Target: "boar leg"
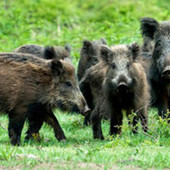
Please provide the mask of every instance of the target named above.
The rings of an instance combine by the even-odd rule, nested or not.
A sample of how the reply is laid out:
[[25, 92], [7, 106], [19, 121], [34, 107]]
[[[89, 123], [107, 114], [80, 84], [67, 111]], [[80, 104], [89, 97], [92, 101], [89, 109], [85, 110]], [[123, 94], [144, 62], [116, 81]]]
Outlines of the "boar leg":
[[126, 112], [126, 115], [128, 120], [128, 124], [131, 129], [133, 129], [133, 118], [131, 121], [132, 116], [131, 118], [132, 114], [132, 110], [130, 109], [129, 108]]
[[[90, 86], [88, 82], [86, 82], [86, 77], [83, 77], [81, 81], [79, 86], [82, 93], [84, 97], [85, 98], [88, 105], [90, 109], [93, 109], [94, 108], [93, 103], [93, 97], [92, 95]], [[87, 126], [90, 124], [90, 115], [86, 115], [88, 116], [85, 116], [84, 121], [84, 125]]]
[[142, 127], [144, 132], [147, 132], [148, 130], [148, 118], [147, 107], [145, 107], [141, 109], [138, 113], [139, 117], [141, 121]]
[[139, 119], [137, 115], [134, 115], [132, 125], [132, 130], [133, 134], [139, 133], [138, 132], [138, 126], [137, 126]]
[[[143, 114], [142, 110], [141, 112], [137, 111], [140, 113], [136, 113], [139, 114], [137, 115], [135, 114], [134, 116], [133, 114], [133, 119], [131, 120], [128, 116], [128, 123], [129, 125], [132, 129], [132, 133], [135, 134], [137, 133], [138, 129], [137, 125], [139, 117], [138, 119], [138, 116], [139, 115], [140, 115], [144, 115]], [[131, 118], [132, 114], [132, 110], [131, 109], [127, 111], [127, 115], [130, 115]], [[142, 121], [142, 116], [141, 119]]]
[[13, 145], [17, 145], [19, 146], [20, 144], [21, 132], [23, 128], [24, 123], [26, 118], [25, 119], [25, 115], [20, 114], [17, 112], [11, 112], [9, 115], [9, 120], [8, 131], [9, 137], [11, 141], [12, 146]]
[[28, 121], [29, 125], [28, 129], [26, 133], [27, 134], [25, 138], [25, 141], [29, 140], [31, 138], [35, 139], [36, 137], [36, 140], [40, 141], [39, 131], [41, 127], [42, 126], [45, 119], [45, 114], [47, 113], [46, 108], [45, 106], [41, 105], [37, 105], [39, 104], [32, 106], [30, 110], [29, 109], [28, 117]]
[[168, 107], [168, 97], [167, 96], [163, 96], [163, 98], [164, 99], [160, 100], [158, 108], [159, 116], [161, 116], [163, 119], [166, 118]]
[[47, 114], [46, 112], [46, 119], [45, 120], [47, 123], [48, 124], [54, 129], [55, 137], [60, 141], [64, 140], [63, 141], [66, 139], [66, 138], [62, 129], [59, 124], [58, 120], [57, 119], [51, 110], [48, 110]]
[[88, 126], [90, 123], [90, 115], [86, 115], [88, 116], [85, 116], [84, 121], [84, 126]]
[[113, 109], [111, 113], [113, 114], [111, 114], [110, 127], [110, 135], [121, 134], [122, 123], [123, 119], [123, 115], [121, 110], [119, 109]]
[[96, 109], [92, 112], [91, 118], [93, 133], [93, 138], [95, 139], [99, 139], [104, 140], [104, 139], [101, 126], [101, 120], [102, 118], [98, 113]]
[[26, 141], [32, 138], [35, 139], [36, 137], [36, 140], [40, 141], [40, 138], [39, 131], [43, 124], [43, 120], [35, 119], [33, 120], [28, 120], [29, 122], [29, 127], [26, 133], [25, 141]]

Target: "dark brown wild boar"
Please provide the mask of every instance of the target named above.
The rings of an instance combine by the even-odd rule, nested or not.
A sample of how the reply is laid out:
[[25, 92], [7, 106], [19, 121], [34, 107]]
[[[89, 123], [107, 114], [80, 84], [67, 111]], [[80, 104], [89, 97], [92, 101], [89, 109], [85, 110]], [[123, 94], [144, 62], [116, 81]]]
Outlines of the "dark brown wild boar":
[[98, 63], [99, 59], [99, 56], [100, 46], [107, 43], [106, 42], [102, 37], [100, 40], [93, 41], [85, 40], [84, 39], [83, 46], [81, 49], [80, 55], [81, 53], [81, 55], [78, 66], [78, 79], [81, 80], [81, 79], [85, 74], [87, 69], [94, 65]]
[[[84, 96], [91, 111], [94, 109], [97, 102], [98, 94], [99, 96], [101, 89], [102, 91], [102, 84], [106, 73], [107, 67], [105, 67], [105, 64], [101, 59], [98, 63], [87, 70], [84, 76], [81, 80], [79, 85], [80, 87], [80, 89]], [[90, 122], [90, 114], [86, 116], [84, 120], [84, 125], [86, 125], [87, 126]]]
[[[87, 102], [91, 110], [92, 108], [93, 110], [94, 100], [95, 100], [91, 93], [93, 93], [92, 91], [88, 91], [89, 89], [88, 80], [90, 76], [88, 76], [89, 72], [91, 71], [93, 72], [91, 75], [94, 73], [92, 70], [88, 70], [92, 67], [96, 65], [99, 61], [99, 56], [100, 46], [105, 44], [106, 45], [107, 43], [105, 39], [104, 38], [100, 38], [102, 39], [94, 41], [84, 40], [83, 45], [83, 46], [81, 49], [81, 57], [79, 61], [78, 68], [78, 78], [80, 82], [80, 86], [82, 90], [83, 95], [84, 95]], [[87, 115], [84, 120], [84, 125], [88, 125], [90, 122], [90, 115]], [[88, 71], [87, 75], [86, 76], [86, 71]]]
[[21, 46], [14, 50], [13, 52], [18, 53], [22, 53], [31, 54], [38, 57], [46, 59], [52, 59], [56, 58], [58, 59], [71, 58], [70, 53], [71, 53], [71, 49], [70, 45], [66, 45], [65, 47], [59, 46], [49, 46], [45, 47], [38, 45], [24, 45], [22, 46]]
[[119, 45], [112, 47], [112, 49], [105, 46], [101, 47], [101, 54], [100, 56], [103, 60], [107, 69], [105, 77], [103, 84], [103, 91], [101, 91], [99, 96], [94, 110], [92, 113], [91, 118], [93, 130], [93, 134], [94, 138], [104, 139], [102, 132], [101, 125], [101, 119], [104, 114], [110, 114], [111, 119], [110, 122], [110, 135], [121, 134], [121, 128], [122, 124], [123, 116], [122, 110], [125, 110], [127, 115], [130, 115], [133, 110], [136, 114], [134, 117], [132, 124], [133, 126], [133, 132], [136, 133], [137, 129], [136, 125], [139, 119], [141, 119], [143, 130], [147, 133], [147, 125], [148, 119], [147, 112], [149, 101], [149, 87], [147, 82], [147, 78], [143, 67], [138, 60], [139, 54], [139, 46], [135, 43], [129, 46], [125, 45]]
[[[34, 56], [34, 55], [23, 53], [0, 53], [0, 58], [2, 58], [8, 61], [14, 61], [24, 63], [32, 63], [43, 66], [50, 66], [51, 62], [51, 60], [44, 59], [39, 57]], [[31, 120], [28, 119], [29, 123], [31, 124], [33, 123], [29, 122], [34, 120], [35, 124], [34, 122], [34, 128], [32, 128], [31, 132], [33, 135], [33, 132], [37, 134], [35, 135], [38, 136], [38, 131], [36, 130], [40, 128], [39, 127], [38, 123], [36, 123], [37, 121], [36, 122], [37, 117], [33, 118], [29, 119]], [[66, 58], [63, 60], [70, 62], [70, 64], [72, 64], [70, 58]], [[27, 135], [26, 140], [27, 140], [31, 137], [31, 133], [30, 135]], [[34, 110], [34, 112], [41, 112], [38, 110]], [[58, 106], [61, 107], [62, 107], [62, 105]], [[32, 114], [35, 115], [36, 115], [36, 113]], [[76, 111], [77, 110], [73, 111], [76, 112]], [[36, 126], [37, 124], [37, 128]]]
[[[40, 66], [33, 63], [25, 63], [10, 61], [0, 58], [0, 100], [0, 111], [7, 114], [9, 118], [9, 123], [8, 130], [11, 144], [16, 145], [20, 145], [20, 138], [22, 129], [26, 118], [28, 118], [30, 122], [28, 131], [27, 132], [28, 139], [33, 133], [38, 132], [42, 125], [44, 121], [51, 126], [54, 130], [55, 135], [58, 140], [65, 140], [66, 138], [63, 131], [60, 126], [58, 121], [54, 115], [51, 109], [58, 107], [62, 109], [62, 110], [75, 111], [83, 113], [86, 111], [87, 107], [85, 100], [82, 94], [79, 89], [77, 80], [76, 80], [74, 68], [70, 62], [63, 60], [58, 60], [56, 59], [52, 60], [50, 65], [46, 66]], [[35, 130], [34, 125], [36, 128]]]
[[152, 105], [157, 107], [158, 109], [159, 114], [162, 118], [169, 117], [170, 119], [170, 115], [167, 115], [167, 110], [169, 110], [170, 108], [170, 21], [158, 22], [155, 19], [151, 18], [142, 18], [141, 21], [141, 27], [142, 33], [144, 40], [143, 50], [147, 51], [148, 44], [152, 44], [147, 53], [151, 54], [150, 57], [151, 63], [150, 61], [150, 66], [148, 76], [150, 82], [152, 95]]
[[[25, 63], [30, 62], [40, 65], [46, 65], [51, 62], [50, 61], [50, 60], [55, 59], [61, 59], [70, 60], [71, 63], [70, 53], [65, 51], [67, 50], [62, 47], [47, 47], [45, 48], [41, 46], [35, 45], [24, 45], [26, 46], [22, 46], [15, 50], [15, 52], [9, 53], [0, 53], [0, 58], [3, 58], [10, 61], [13, 61]], [[24, 49], [26, 50], [23, 50]], [[18, 52], [20, 53], [17, 53]]]

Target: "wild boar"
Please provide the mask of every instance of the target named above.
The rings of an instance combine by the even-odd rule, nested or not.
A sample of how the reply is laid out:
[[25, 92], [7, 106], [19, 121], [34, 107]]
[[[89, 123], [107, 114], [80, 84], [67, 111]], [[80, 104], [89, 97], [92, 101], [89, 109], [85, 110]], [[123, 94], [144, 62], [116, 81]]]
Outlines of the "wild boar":
[[[150, 53], [150, 65], [148, 74], [148, 78], [150, 82], [152, 95], [152, 105], [157, 107], [158, 109], [159, 115], [163, 118], [168, 117], [169, 119], [170, 115], [167, 115], [167, 110], [169, 110], [170, 108], [170, 22], [166, 21], [162, 22], [159, 23], [159, 22], [152, 18], [142, 18], [141, 21], [141, 27], [142, 33], [144, 40], [144, 44], [152, 44], [147, 53]], [[144, 46], [144, 50], [148, 47], [146, 46], [148, 45]]]
[[97, 41], [98, 40], [94, 41], [84, 40], [83, 45], [82, 49], [81, 47], [81, 53], [80, 51], [81, 57], [79, 61], [78, 68], [78, 79], [81, 80], [83, 76], [84, 76], [87, 69], [94, 65], [98, 63], [99, 59], [99, 55], [100, 47], [102, 44], [106, 44], [106, 40], [102, 38], [101, 39]]
[[93, 137], [95, 138], [104, 139], [102, 132], [101, 125], [101, 120], [104, 114], [110, 114], [111, 119], [110, 120], [110, 135], [120, 134], [121, 132], [123, 116], [122, 110], [125, 110], [127, 115], [131, 115], [133, 110], [136, 114], [134, 117], [132, 124], [133, 126], [133, 132], [136, 133], [137, 129], [136, 125], [140, 117], [143, 129], [146, 133], [148, 128], [147, 126], [148, 118], [147, 110], [149, 103], [149, 88], [146, 75], [142, 65], [140, 62], [140, 50], [139, 46], [135, 43], [131, 45], [121, 45], [113, 46], [112, 49], [102, 45], [101, 49], [100, 56], [104, 62], [107, 70], [103, 83], [103, 89], [99, 92], [100, 94], [97, 100], [96, 106], [91, 115], [92, 126], [93, 130]]
[[66, 47], [58, 46], [48, 46], [46, 47], [38, 45], [24, 45], [22, 46], [21, 46], [14, 50], [13, 52], [18, 53], [22, 53], [31, 54], [38, 57], [46, 59], [52, 59], [56, 58], [58, 59], [71, 58], [70, 54], [71, 52], [71, 46], [69, 45], [64, 46]]
[[[50, 61], [50, 64], [46, 65], [38, 65], [30, 62], [26, 63], [11, 61], [7, 60], [0, 56], [0, 100], [0, 111], [7, 114], [9, 118], [9, 123], [8, 130], [11, 144], [16, 145], [20, 145], [20, 138], [22, 129], [26, 118], [28, 118], [29, 122], [29, 128], [27, 132], [27, 139], [34, 133], [39, 131], [44, 121], [51, 126], [54, 130], [55, 135], [58, 140], [65, 140], [66, 138], [63, 131], [60, 126], [58, 121], [54, 115], [52, 109], [57, 107], [63, 110], [80, 112], [81, 114], [85, 113], [88, 108], [85, 100], [82, 94], [79, 89], [77, 81], [75, 75], [75, 70], [73, 66], [69, 61], [63, 60], [54, 59]], [[33, 129], [35, 125], [36, 129]]]

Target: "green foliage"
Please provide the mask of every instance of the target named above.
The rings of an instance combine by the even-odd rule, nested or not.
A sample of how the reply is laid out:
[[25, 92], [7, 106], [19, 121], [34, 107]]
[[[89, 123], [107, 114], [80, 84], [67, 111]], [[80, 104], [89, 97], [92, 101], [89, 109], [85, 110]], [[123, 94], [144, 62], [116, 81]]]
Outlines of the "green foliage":
[[[0, 51], [4, 52], [13, 50], [17, 47], [24, 44], [59, 45], [63, 45], [67, 43], [71, 44], [73, 48], [72, 55], [75, 66], [77, 66], [80, 48], [84, 39], [94, 40], [103, 37], [107, 39], [109, 45], [118, 44], [122, 43], [127, 44], [136, 41], [141, 43], [140, 26], [139, 22], [140, 18], [146, 16], [155, 18], [159, 20], [170, 20], [170, 4], [169, 0], [107, 0], [100, 1], [96, 0], [77, 0], [73, 1], [69, 0], [62, 1], [62, 0], [4, 0], [0, 2]], [[151, 168], [170, 168], [170, 126], [165, 119], [163, 120], [157, 116], [157, 110], [150, 109], [149, 114], [149, 130], [148, 134], [144, 134], [140, 127], [138, 135], [133, 135], [126, 119], [124, 121], [123, 128], [123, 132], [121, 136], [112, 137], [108, 135], [109, 129], [109, 122], [103, 121], [103, 128], [105, 139], [104, 141], [97, 140], [93, 140], [91, 127], [83, 127], [83, 117], [79, 115], [72, 115], [56, 111], [56, 115], [60, 123], [64, 130], [67, 140], [65, 143], [58, 142], [55, 138], [52, 129], [45, 124], [40, 132], [41, 142], [38, 142], [38, 136], [34, 136], [35, 140], [24, 143], [24, 138], [27, 127], [26, 125], [22, 134], [22, 147], [12, 147], [10, 144], [7, 131], [8, 118], [4, 116], [0, 116], [0, 123], [4, 128], [0, 127], [0, 165], [13, 167], [18, 166], [22, 168], [37, 166], [43, 163], [52, 163], [61, 168], [65, 165], [69, 169], [76, 167], [78, 162], [85, 162], [87, 167], [90, 162], [93, 168], [96, 168], [96, 164], [106, 169], [114, 165], [116, 168], [133, 169], [134, 167]]]

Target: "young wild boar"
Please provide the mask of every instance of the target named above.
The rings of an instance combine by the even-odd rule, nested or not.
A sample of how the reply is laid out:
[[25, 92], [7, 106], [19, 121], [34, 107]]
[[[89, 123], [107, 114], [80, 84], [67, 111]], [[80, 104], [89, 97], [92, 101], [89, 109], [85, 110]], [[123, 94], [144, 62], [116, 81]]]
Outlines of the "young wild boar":
[[54, 130], [55, 135], [58, 140], [65, 140], [66, 138], [63, 131], [60, 126], [58, 121], [54, 115], [51, 109], [58, 107], [64, 110], [75, 111], [85, 113], [88, 108], [84, 98], [78, 87], [78, 83], [75, 76], [75, 72], [74, 68], [71, 63], [65, 60], [56, 60], [58, 59], [51, 60], [51, 64], [47, 66], [43, 66], [37, 65], [33, 63], [24, 63], [5, 60], [7, 59], [0, 58], [0, 100], [0, 111], [7, 114], [9, 118], [9, 123], [8, 130], [11, 144], [16, 145], [20, 145], [20, 138], [22, 129], [26, 118], [30, 120], [29, 128], [27, 132], [28, 137], [32, 132], [35, 132], [34, 125], [37, 129], [35, 130], [39, 131], [44, 121], [51, 126]]
[[[34, 56], [34, 55], [23, 53], [0, 53], [0, 58], [2, 58], [9, 61], [14, 61], [24, 63], [33, 63], [37, 65], [44, 66], [50, 66], [51, 62], [51, 60], [44, 59], [39, 57]], [[40, 119], [39, 118], [35, 116], [34, 119], [32, 116], [29, 120], [29, 117], [28, 120], [29, 124], [34, 124], [34, 128], [32, 128], [31, 133], [27, 132], [27, 135], [26, 140], [29, 140], [34, 133], [35, 133], [37, 137], [39, 134], [37, 129], [39, 129], [39, 126], [36, 120], [36, 119]], [[63, 60], [71, 62], [69, 63], [72, 64], [70, 58], [66, 58]], [[34, 113], [33, 116], [37, 114], [35, 112], [41, 112], [38, 110], [34, 110]], [[62, 105], [58, 106], [61, 107], [62, 107]], [[75, 110], [74, 110], [75, 112], [77, 111]], [[37, 128], [36, 126], [37, 124]], [[43, 108], [42, 109], [43, 111]]]
[[[82, 92], [91, 111], [94, 109], [97, 102], [98, 95], [99, 95], [102, 88], [102, 83], [103, 83], [106, 72], [106, 68], [105, 65], [101, 59], [97, 64], [89, 68], [86, 72], [84, 76], [81, 80], [79, 84], [81, 92]], [[84, 120], [84, 125], [86, 125], [87, 126], [90, 122], [90, 113], [88, 116], [87, 114]]]
[[101, 125], [101, 119], [104, 114], [110, 113], [111, 118], [110, 127], [110, 135], [119, 134], [121, 133], [121, 128], [122, 124], [123, 116], [122, 110], [125, 110], [127, 115], [130, 115], [133, 110], [136, 114], [133, 120], [133, 133], [137, 132], [137, 128], [136, 125], [140, 117], [143, 129], [147, 133], [147, 124], [148, 118], [147, 113], [147, 109], [149, 102], [149, 93], [146, 75], [144, 70], [142, 66], [138, 60], [139, 54], [139, 46], [135, 43], [129, 46], [125, 45], [119, 45], [115, 46], [111, 49], [105, 46], [101, 46], [101, 54], [100, 56], [103, 60], [107, 69], [106, 75], [103, 84], [103, 91], [100, 92], [100, 95], [97, 101], [96, 107], [92, 113], [91, 118], [93, 130], [93, 134], [94, 138], [104, 139], [102, 132]]
[[10, 61], [22, 62], [23, 63], [32, 62], [36, 64], [41, 65], [48, 64], [51, 59], [63, 59], [70, 60], [71, 62], [70, 52], [71, 48], [70, 50], [68, 46], [64, 47], [66, 48], [60, 47], [45, 47], [45, 48], [41, 46], [35, 45], [24, 45], [26, 46], [22, 46], [15, 50], [15, 52], [9, 53], [0, 53], [0, 58], [3, 58]]
[[52, 59], [56, 58], [58, 59], [71, 58], [70, 54], [71, 52], [71, 47], [68, 45], [64, 46], [66, 47], [58, 46], [49, 46], [45, 47], [38, 45], [24, 45], [22, 46], [21, 46], [14, 50], [13, 52], [18, 53], [24, 53], [31, 54], [38, 57], [46, 59]]
[[83, 47], [81, 49], [81, 56], [78, 66], [78, 79], [81, 80], [81, 79], [85, 74], [86, 70], [97, 63], [98, 63], [99, 58], [98, 55], [99, 57], [100, 46], [107, 43], [106, 42], [102, 37], [101, 40], [95, 41], [91, 41], [93, 42], [86, 40], [84, 40], [83, 45]]
[[36, 64], [41, 65], [47, 64], [50, 62], [47, 60], [56, 59], [69, 59], [70, 61], [70, 53], [71, 49], [67, 46], [64, 47], [66, 48], [60, 47], [45, 47], [45, 48], [41, 46], [35, 45], [25, 45], [16, 49], [14, 52], [10, 53], [0, 53], [0, 58], [3, 58], [10, 61], [22, 62], [23, 63], [32, 62]]
[[144, 38], [144, 44], [146, 43], [147, 44], [151, 43], [153, 44], [151, 50], [148, 51], [152, 54], [150, 59], [151, 61], [148, 78], [149, 78], [150, 83], [152, 91], [152, 105], [157, 107], [158, 109], [159, 114], [162, 118], [169, 117], [170, 117], [170, 115], [167, 115], [167, 110], [169, 110], [170, 108], [170, 22], [165, 22], [158, 23], [155, 19], [151, 18], [142, 18], [141, 21], [141, 26], [142, 34]]
[[[92, 41], [84, 40], [83, 45], [83, 46], [81, 49], [81, 57], [78, 66], [78, 78], [80, 82], [80, 88], [91, 110], [92, 109], [93, 109], [95, 97], [93, 95], [91, 89], [94, 89], [90, 87], [89, 86], [90, 82], [88, 82], [91, 76], [93, 76], [93, 73], [96, 72], [95, 69], [90, 70], [90, 68], [96, 65], [99, 61], [99, 56], [100, 46], [107, 43], [106, 42], [105, 39], [101, 38], [101, 39], [96, 41]], [[90, 122], [90, 115], [87, 115], [84, 120], [84, 125], [88, 125]], [[96, 78], [96, 76], [100, 76], [99, 74], [93, 77]], [[99, 69], [100, 65], [96, 67]], [[88, 71], [88, 72], [86, 75], [86, 71]], [[96, 82], [92, 77], [93, 80], [90, 80], [92, 81], [94, 80]], [[91, 71], [93, 72], [91, 75]], [[95, 86], [94, 88], [96, 89]], [[99, 89], [98, 87], [97, 89]], [[99, 71], [100, 73], [100, 70]], [[100, 82], [99, 83], [100, 85]]]

